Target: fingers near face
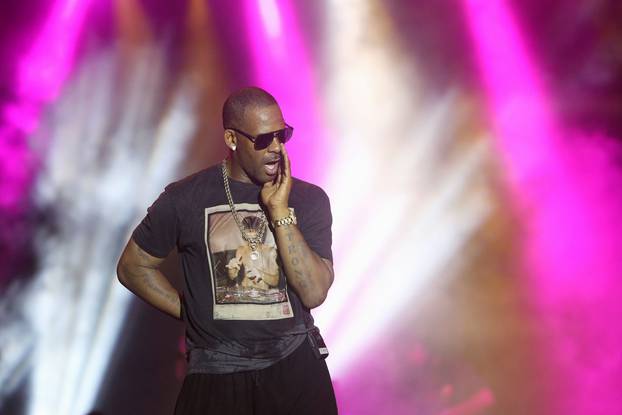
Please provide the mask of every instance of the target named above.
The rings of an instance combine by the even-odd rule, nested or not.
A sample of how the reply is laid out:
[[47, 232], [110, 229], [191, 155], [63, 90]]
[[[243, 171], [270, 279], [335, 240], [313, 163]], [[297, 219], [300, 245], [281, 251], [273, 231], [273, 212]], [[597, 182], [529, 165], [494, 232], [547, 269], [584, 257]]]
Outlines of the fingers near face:
[[283, 159], [284, 175], [287, 176], [291, 176], [291, 166], [290, 161], [285, 145], [282, 143], [280, 143], [281, 152]]

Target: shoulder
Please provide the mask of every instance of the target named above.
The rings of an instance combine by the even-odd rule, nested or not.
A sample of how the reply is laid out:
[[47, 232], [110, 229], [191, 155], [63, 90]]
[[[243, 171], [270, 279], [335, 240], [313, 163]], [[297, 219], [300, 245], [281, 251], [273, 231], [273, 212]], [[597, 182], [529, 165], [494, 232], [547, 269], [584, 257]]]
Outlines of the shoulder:
[[328, 215], [331, 209], [329, 197], [325, 191], [319, 186], [293, 177], [292, 191], [290, 195], [290, 205], [300, 212], [326, 211]]
[[161, 205], [168, 206], [176, 211], [178, 215], [181, 215], [199, 204], [207, 198], [209, 200], [216, 187], [220, 188], [221, 184], [218, 183], [220, 169], [215, 165], [202, 170], [176, 181], [168, 184], [160, 195], [155, 203]]
[[292, 192], [298, 196], [306, 199], [310, 198], [317, 199], [328, 200], [329, 198], [326, 192], [319, 186], [314, 184], [294, 177], [292, 187]]
[[177, 181], [170, 183], [165, 187], [164, 192], [168, 194], [172, 197], [181, 197], [190, 196], [197, 192], [200, 189], [206, 189], [218, 183], [220, 171], [219, 165], [214, 165], [200, 171], [196, 172]]

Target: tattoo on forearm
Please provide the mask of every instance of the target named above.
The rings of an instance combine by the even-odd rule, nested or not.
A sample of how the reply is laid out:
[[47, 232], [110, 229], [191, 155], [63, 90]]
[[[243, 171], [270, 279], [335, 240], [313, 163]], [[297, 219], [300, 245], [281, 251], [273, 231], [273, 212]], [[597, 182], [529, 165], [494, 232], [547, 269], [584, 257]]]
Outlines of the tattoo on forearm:
[[294, 269], [294, 271], [298, 278], [297, 280], [299, 285], [302, 288], [300, 289], [306, 290], [308, 287], [308, 283], [304, 275], [300, 270]]
[[[292, 281], [302, 290], [306, 290], [309, 285], [305, 273], [301, 270], [299, 266], [302, 266], [303, 269], [307, 267], [305, 265], [306, 255], [304, 254], [304, 250], [299, 249], [299, 246], [292, 242], [293, 238], [292, 230], [288, 230], [286, 234], [286, 239], [290, 242], [287, 246], [287, 251], [290, 257], [290, 263], [293, 268], [294, 275], [290, 276], [296, 281]], [[297, 255], [302, 252], [302, 256]]]
[[151, 269], [146, 267], [139, 267], [133, 270], [128, 270], [131, 276], [135, 278], [140, 279], [147, 288], [153, 292], [156, 293], [166, 300], [172, 305], [179, 305], [180, 302], [179, 297], [170, 292], [164, 290], [159, 286], [155, 282], [152, 273], [157, 271]]

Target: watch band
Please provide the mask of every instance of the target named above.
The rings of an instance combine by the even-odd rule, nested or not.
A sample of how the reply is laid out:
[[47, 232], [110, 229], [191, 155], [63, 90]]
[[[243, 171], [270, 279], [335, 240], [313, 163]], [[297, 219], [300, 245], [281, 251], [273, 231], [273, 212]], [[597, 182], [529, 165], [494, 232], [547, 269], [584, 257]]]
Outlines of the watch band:
[[288, 226], [293, 224], [297, 224], [297, 219], [293, 211], [290, 207], [289, 211], [289, 215], [283, 218], [273, 221], [273, 227]]

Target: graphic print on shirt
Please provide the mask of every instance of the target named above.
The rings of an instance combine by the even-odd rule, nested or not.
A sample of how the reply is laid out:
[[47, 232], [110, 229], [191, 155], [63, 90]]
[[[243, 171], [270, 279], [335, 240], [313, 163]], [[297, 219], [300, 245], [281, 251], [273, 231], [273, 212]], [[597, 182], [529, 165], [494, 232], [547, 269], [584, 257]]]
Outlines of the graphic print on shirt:
[[[293, 318], [293, 312], [287, 293], [285, 276], [279, 266], [276, 243], [272, 233], [265, 222], [262, 241], [253, 253], [248, 243], [244, 239], [228, 205], [221, 205], [205, 209], [205, 241], [212, 283], [213, 297], [213, 315], [215, 320], [267, 320]], [[236, 204], [236, 209], [241, 218], [246, 234], [252, 238], [261, 234], [260, 206], [256, 204]]]

